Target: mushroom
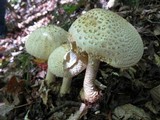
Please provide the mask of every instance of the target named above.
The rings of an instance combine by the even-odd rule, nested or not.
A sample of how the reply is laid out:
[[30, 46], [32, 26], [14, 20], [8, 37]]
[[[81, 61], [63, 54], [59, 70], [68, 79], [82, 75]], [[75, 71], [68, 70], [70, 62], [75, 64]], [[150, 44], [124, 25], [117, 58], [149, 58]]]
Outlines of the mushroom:
[[[67, 43], [68, 33], [68, 32], [61, 28], [57, 26], [53, 25], [47, 25], [49, 26], [42, 27], [37, 29], [30, 34], [26, 42], [25, 43], [25, 47], [27, 52], [37, 58], [45, 60], [48, 60], [48, 58], [52, 51], [61, 45], [61, 44], [66, 43]], [[46, 76], [46, 79], [52, 79], [52, 82], [56, 81], [55, 80], [54, 76]], [[53, 77], [51, 78], [48, 77]], [[49, 72], [48, 70], [47, 72]]]
[[141, 37], [133, 26], [123, 18], [117, 14], [111, 11], [98, 8], [90, 10], [81, 16], [76, 20], [73, 23], [69, 29], [69, 32], [72, 36], [72, 38], [76, 44], [79, 51], [80, 52], [86, 52], [88, 55], [88, 62], [87, 66], [83, 85], [84, 93], [85, 100], [89, 102], [89, 103], [93, 103], [97, 101], [100, 97], [100, 93], [96, 88], [94, 84], [100, 61], [101, 61], [105, 62], [114, 67], [119, 68], [126, 68], [135, 65], [141, 58], [142, 57], [144, 48], [143, 47], [143, 43]]
[[47, 25], [49, 26], [42, 27], [37, 29], [30, 34], [26, 42], [25, 43], [25, 47], [27, 52], [37, 58], [45, 60], [48, 60], [48, 58], [52, 51], [56, 48], [62, 44], [67, 42], [68, 32], [67, 32], [63, 29], [57, 26], [53, 25]]
[[[53, 78], [54, 76], [59, 77], [63, 77], [63, 80], [62, 85], [60, 89], [60, 96], [62, 96], [69, 92], [70, 90], [72, 76], [73, 77], [77, 75], [85, 69], [87, 65], [87, 59], [88, 61], [87, 55], [80, 55], [78, 54], [74, 51], [70, 50], [70, 45], [68, 44], [63, 44], [54, 50], [50, 55], [48, 61], [48, 67], [47, 78]], [[52, 79], [46, 79], [47, 84], [50, 84], [52, 81]]]

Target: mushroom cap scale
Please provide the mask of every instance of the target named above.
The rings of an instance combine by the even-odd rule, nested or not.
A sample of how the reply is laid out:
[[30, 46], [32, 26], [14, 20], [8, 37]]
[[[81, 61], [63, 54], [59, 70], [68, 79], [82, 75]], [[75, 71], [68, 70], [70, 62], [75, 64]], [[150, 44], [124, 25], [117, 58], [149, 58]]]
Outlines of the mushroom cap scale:
[[109, 64], [114, 67], [121, 68], [132, 66], [138, 62], [142, 56], [143, 52], [143, 43], [141, 37], [133, 26], [123, 18], [117, 14], [112, 12], [112, 11], [97, 8], [89, 11], [84, 14], [77, 19], [71, 26], [69, 30], [70, 33], [75, 41], [77, 46], [81, 52], [86, 52], [91, 56], [95, 57], [95, 58], [108, 63]]
[[67, 42], [68, 32], [67, 32], [63, 29], [57, 26], [53, 25], [48, 25], [50, 26], [47, 26], [39, 28], [31, 33], [28, 38], [26, 42], [25, 43], [25, 47], [27, 52], [37, 58], [47, 60], [52, 51], [62, 44]]

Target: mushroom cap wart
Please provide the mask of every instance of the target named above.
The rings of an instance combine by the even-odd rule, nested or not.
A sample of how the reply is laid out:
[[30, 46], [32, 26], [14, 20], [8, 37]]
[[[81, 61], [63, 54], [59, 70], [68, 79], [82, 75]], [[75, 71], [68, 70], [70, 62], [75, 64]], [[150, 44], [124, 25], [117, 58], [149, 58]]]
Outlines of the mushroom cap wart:
[[68, 32], [67, 32], [63, 29], [57, 26], [53, 25], [49, 25], [49, 26], [42, 27], [37, 29], [30, 34], [26, 42], [25, 43], [25, 47], [27, 52], [37, 58], [47, 60], [52, 51], [56, 48], [62, 44], [67, 42]]
[[117, 14], [111, 11], [97, 8], [89, 11], [84, 14], [74, 21], [69, 30], [70, 33], [75, 41], [77, 46], [81, 52], [85, 52], [84, 51], [88, 53], [88, 55], [95, 57], [95, 58], [108, 63], [109, 64], [114, 67], [120, 68], [127, 67], [131, 66], [137, 63], [140, 59], [142, 57], [144, 48], [143, 47], [143, 43], [141, 37], [133, 26], [123, 18]]
[[87, 62], [86, 63], [87, 56], [85, 60], [85, 57], [80, 58], [82, 57], [77, 57], [77, 56], [73, 54], [75, 53], [70, 53], [70, 45], [68, 44], [64, 44], [60, 46], [55, 49], [50, 55], [48, 61], [48, 68], [50, 72], [58, 77], [64, 77], [65, 73], [64, 75], [64, 60], [68, 61], [68, 64], [70, 61], [70, 64], [65, 66], [65, 69], [66, 67], [68, 73], [67, 74], [67, 75], [72, 77], [78, 74], [83, 71], [86, 68]]

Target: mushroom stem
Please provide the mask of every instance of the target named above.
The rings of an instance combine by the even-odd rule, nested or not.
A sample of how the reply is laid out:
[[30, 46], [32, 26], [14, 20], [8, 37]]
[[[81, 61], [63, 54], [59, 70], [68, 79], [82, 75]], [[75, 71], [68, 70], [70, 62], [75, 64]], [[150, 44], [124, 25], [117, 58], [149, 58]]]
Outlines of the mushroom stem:
[[71, 115], [67, 120], [78, 120], [84, 115], [87, 113], [89, 107], [85, 104], [83, 103], [81, 103], [81, 105], [78, 111], [76, 111], [76, 113]]
[[46, 79], [45, 79], [48, 86], [52, 85], [50, 84], [56, 81], [55, 79], [55, 75], [53, 73], [52, 74], [48, 68], [47, 72]]
[[100, 61], [96, 59], [92, 58], [94, 57], [89, 56], [88, 63], [86, 70], [84, 81], [83, 86], [84, 90], [84, 94], [85, 100], [86, 100], [91, 103], [93, 103], [98, 100], [100, 96], [99, 93], [99, 92], [95, 87], [94, 81], [95, 81], [99, 65]]
[[71, 83], [72, 79], [72, 77], [63, 77], [63, 81], [60, 89], [60, 96], [66, 95], [65, 94], [70, 92]]

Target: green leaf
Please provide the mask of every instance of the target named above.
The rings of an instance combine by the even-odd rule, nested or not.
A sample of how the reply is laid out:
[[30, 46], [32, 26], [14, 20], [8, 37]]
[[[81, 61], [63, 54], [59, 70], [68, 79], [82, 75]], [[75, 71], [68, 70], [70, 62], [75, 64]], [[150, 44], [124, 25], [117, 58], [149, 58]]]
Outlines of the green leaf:
[[67, 13], [72, 14], [78, 7], [75, 5], [71, 5], [65, 4], [63, 7], [63, 8]]

